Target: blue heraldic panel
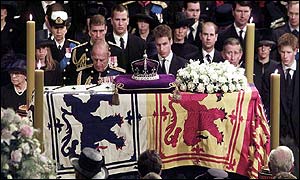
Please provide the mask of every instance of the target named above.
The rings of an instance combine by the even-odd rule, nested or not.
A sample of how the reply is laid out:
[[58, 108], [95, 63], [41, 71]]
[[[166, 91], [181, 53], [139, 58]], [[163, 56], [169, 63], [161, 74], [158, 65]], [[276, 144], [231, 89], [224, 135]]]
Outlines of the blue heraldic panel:
[[44, 113], [44, 138], [46, 155], [53, 158], [57, 164], [57, 175], [63, 177], [75, 172], [69, 161], [69, 156], [78, 155], [84, 147], [90, 147], [98, 149], [102, 152], [105, 158], [105, 163], [109, 171], [110, 175], [124, 172], [137, 171], [136, 166], [138, 155], [145, 150], [147, 145], [147, 123], [147, 117], [142, 117], [141, 112], [146, 112], [146, 105], [138, 104], [138, 94], [121, 95], [119, 103], [131, 101], [130, 106], [120, 106], [112, 105], [112, 94], [101, 94], [86, 92], [62, 93], [50, 91], [45, 93]]

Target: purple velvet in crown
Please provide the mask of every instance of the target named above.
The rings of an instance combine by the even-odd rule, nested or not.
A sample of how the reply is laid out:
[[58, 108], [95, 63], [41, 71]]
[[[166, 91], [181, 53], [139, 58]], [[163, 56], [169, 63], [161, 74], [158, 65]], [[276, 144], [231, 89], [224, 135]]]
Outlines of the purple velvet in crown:
[[131, 78], [131, 75], [118, 75], [114, 80], [119, 93], [172, 93], [175, 89], [175, 76], [171, 74], [159, 74], [159, 79], [148, 81], [144, 81], [136, 80]]
[[159, 77], [157, 73], [159, 62], [155, 60], [149, 59], [148, 59], [146, 54], [144, 54], [143, 59], [136, 60], [131, 63], [132, 70], [133, 72], [132, 79], [139, 80], [144, 80], [148, 81], [149, 80], [155, 80], [159, 79]]

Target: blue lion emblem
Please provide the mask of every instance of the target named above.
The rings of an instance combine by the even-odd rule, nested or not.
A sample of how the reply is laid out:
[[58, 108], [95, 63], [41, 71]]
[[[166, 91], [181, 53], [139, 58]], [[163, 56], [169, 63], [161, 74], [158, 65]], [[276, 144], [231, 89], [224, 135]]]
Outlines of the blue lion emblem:
[[[125, 146], [125, 141], [123, 137], [119, 137], [110, 129], [117, 124], [120, 128], [123, 122], [123, 118], [119, 114], [109, 116], [102, 119], [100, 116], [95, 116], [91, 114], [96, 111], [99, 107], [101, 101], [111, 101], [112, 96], [108, 95], [102, 95], [98, 94], [94, 95], [91, 95], [90, 99], [85, 103], [82, 102], [82, 100], [70, 94], [66, 94], [63, 98], [67, 106], [71, 108], [71, 113], [77, 121], [79, 121], [82, 125], [83, 129], [81, 133], [81, 149], [85, 148], [83, 147], [99, 148], [95, 143], [102, 140], [106, 140], [111, 143], [116, 145], [116, 149], [122, 149], [123, 146]], [[66, 110], [62, 108], [63, 111], [67, 111]]]

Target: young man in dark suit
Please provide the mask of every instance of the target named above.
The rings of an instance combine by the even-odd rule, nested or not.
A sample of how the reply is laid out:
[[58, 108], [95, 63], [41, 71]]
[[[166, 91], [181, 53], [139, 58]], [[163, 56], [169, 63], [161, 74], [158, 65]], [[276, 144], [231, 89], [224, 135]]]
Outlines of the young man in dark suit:
[[[237, 38], [240, 42], [241, 45], [243, 49], [243, 55], [241, 59], [242, 62], [246, 61], [245, 60], [245, 54], [246, 49], [245, 48], [246, 42], [246, 38], [247, 24], [249, 21], [251, 15], [252, 7], [252, 2], [250, 1], [235, 1], [232, 7], [232, 13], [234, 17], [234, 23], [225, 30], [219, 33], [218, 38], [218, 39], [215, 46], [217, 50], [222, 51], [223, 44], [225, 40], [231, 37], [232, 38]], [[258, 33], [255, 33], [255, 44], [257, 44], [259, 39], [258, 37], [259, 37]]]
[[158, 69], [158, 74], [172, 74], [175, 76], [177, 75], [177, 71], [181, 68], [185, 67], [187, 60], [175, 55], [171, 50], [171, 46], [173, 42], [172, 37], [172, 30], [168, 25], [164, 24], [157, 26], [153, 31], [154, 36], [155, 40], [155, 44], [157, 49], [158, 54], [152, 57], [149, 58], [152, 59], [159, 61], [160, 65]]
[[[276, 42], [279, 38], [279, 37], [285, 33], [293, 33], [299, 40], [299, 2], [297, 1], [289, 1], [287, 7], [287, 12], [288, 20], [285, 24], [285, 25], [275, 29], [273, 29], [272, 36], [272, 40]], [[273, 51], [275, 52], [271, 53], [271, 57], [275, 60], [280, 62], [280, 56], [278, 51]]]
[[215, 62], [219, 62], [223, 61], [223, 59], [220, 52], [219, 51], [215, 49], [215, 44], [217, 40], [218, 36], [218, 27], [212, 22], [208, 22], [210, 21], [203, 23], [202, 27], [202, 31], [200, 33], [200, 38], [202, 43], [202, 47], [200, 50], [199, 60], [202, 62], [210, 62], [208, 63]]
[[201, 44], [199, 36], [199, 34], [201, 30], [201, 24], [199, 19], [200, 19], [201, 8], [200, 1], [184, 1], [184, 5], [183, 10], [188, 18], [193, 18], [195, 21], [195, 23], [190, 26], [187, 35], [187, 42], [188, 42], [199, 47]]
[[[113, 32], [108, 34], [106, 39], [110, 45], [115, 45], [115, 48], [111, 48], [111, 52], [113, 56], [118, 56], [118, 64], [121, 68], [126, 69], [126, 73], [132, 73], [131, 64], [132, 61], [137, 60], [142, 58], [145, 50], [146, 49], [146, 45], [145, 41], [141, 38], [129, 33], [128, 32], [129, 18], [128, 9], [124, 6], [120, 4], [116, 4], [112, 9], [111, 19], [111, 23], [113, 28]], [[121, 50], [121, 54], [120, 56], [120, 52]]]
[[[291, 33], [284, 33], [278, 40], [278, 50], [280, 55], [281, 63], [277, 67], [278, 72], [280, 75], [280, 145], [285, 145], [292, 149], [295, 159], [295, 165], [293, 174], [295, 174], [299, 179], [299, 61], [295, 61], [295, 56], [297, 52], [298, 43], [298, 38]], [[270, 76], [264, 78], [265, 83], [264, 90], [267, 93], [263, 96], [266, 100], [267, 112], [269, 112], [270, 92]]]

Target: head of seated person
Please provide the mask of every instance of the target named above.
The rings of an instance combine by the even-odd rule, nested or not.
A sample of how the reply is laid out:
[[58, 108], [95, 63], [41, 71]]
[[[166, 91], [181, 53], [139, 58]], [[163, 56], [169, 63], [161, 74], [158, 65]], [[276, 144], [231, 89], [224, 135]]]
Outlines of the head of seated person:
[[273, 176], [281, 172], [291, 172], [294, 165], [294, 158], [292, 150], [289, 147], [285, 146], [278, 146], [277, 148], [272, 150], [270, 153], [268, 161], [268, 165], [271, 172]]

